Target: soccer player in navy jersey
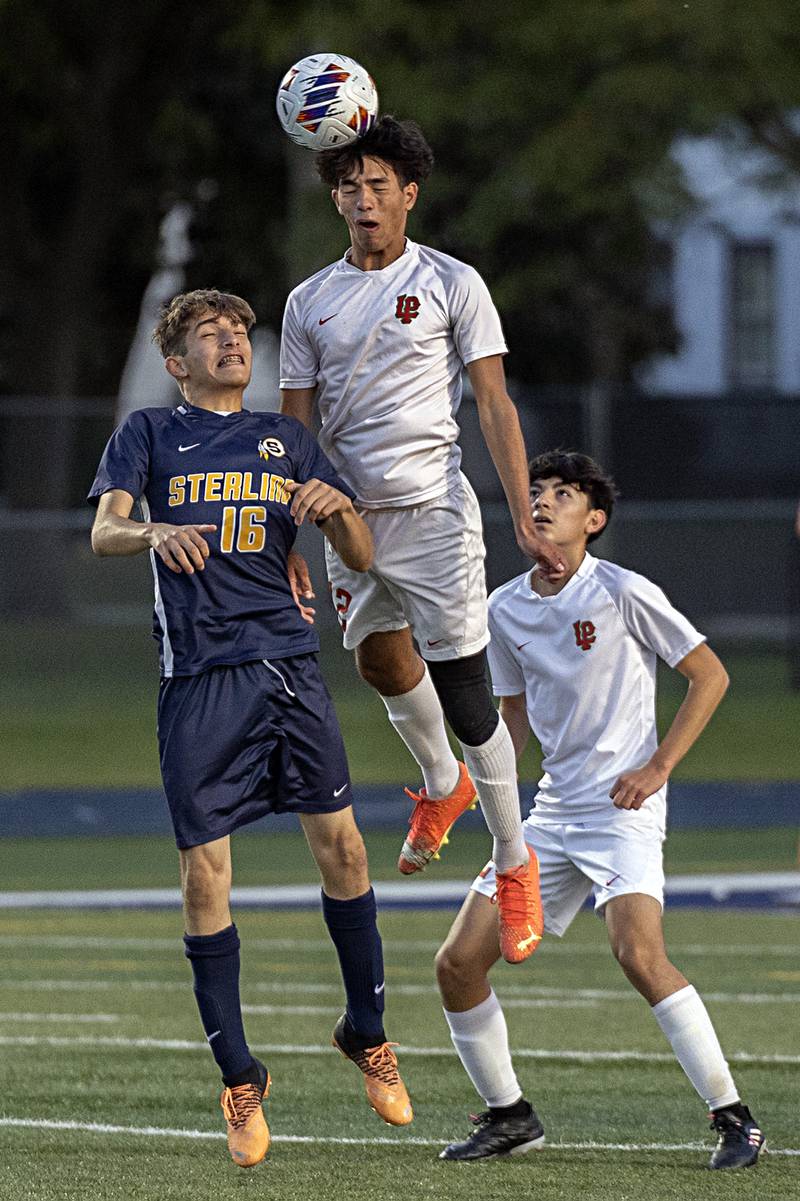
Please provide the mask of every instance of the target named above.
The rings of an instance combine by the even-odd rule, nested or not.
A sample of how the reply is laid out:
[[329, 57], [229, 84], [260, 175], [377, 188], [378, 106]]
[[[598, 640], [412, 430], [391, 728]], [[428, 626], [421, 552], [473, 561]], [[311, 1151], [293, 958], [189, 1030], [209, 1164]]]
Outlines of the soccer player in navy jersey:
[[[333, 1034], [334, 1045], [362, 1070], [369, 1103], [388, 1124], [403, 1125], [412, 1120], [412, 1109], [383, 1029], [384, 989], [382, 950], [364, 845], [354, 820], [349, 773], [339, 726], [317, 664], [318, 638], [295, 604], [287, 573], [287, 556], [302, 522], [315, 522], [351, 569], [364, 572], [372, 560], [372, 537], [352, 505], [352, 494], [303, 425], [291, 417], [243, 409], [243, 392], [250, 379], [253, 311], [240, 297], [209, 289], [178, 295], [164, 311], [153, 336], [184, 399], [175, 409], [151, 408], [132, 413], [109, 440], [88, 498], [97, 505], [91, 545], [98, 556], [150, 552], [155, 586], [154, 634], [160, 649], [158, 732], [162, 777], [179, 850], [185, 925], [185, 952], [191, 963], [200, 1018], [223, 1080], [222, 1099], [231, 1156], [242, 1167], [261, 1161], [271, 1141], [261, 1105], [271, 1086], [267, 1068], [251, 1055], [245, 1038], [239, 998], [239, 940], [229, 907], [231, 876], [230, 833], [270, 812], [296, 811], [321, 875], [323, 914], [340, 961], [348, 1005]], [[129, 516], [139, 500], [144, 521]]]

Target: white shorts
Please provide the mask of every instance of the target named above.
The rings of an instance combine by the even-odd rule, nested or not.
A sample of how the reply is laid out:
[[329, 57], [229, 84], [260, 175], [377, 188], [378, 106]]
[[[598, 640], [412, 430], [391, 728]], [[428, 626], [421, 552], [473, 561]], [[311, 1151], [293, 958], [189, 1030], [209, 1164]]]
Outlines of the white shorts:
[[[539, 861], [540, 885], [546, 932], [562, 936], [593, 889], [595, 911], [601, 910], [612, 897], [639, 892], [654, 897], [663, 908], [664, 880], [662, 848], [664, 829], [660, 819], [643, 812], [615, 811], [613, 816], [573, 823], [536, 822], [531, 816], [522, 824], [526, 841], [535, 851]], [[496, 890], [495, 865], [490, 861], [470, 888], [491, 898]]]
[[477, 497], [467, 479], [462, 475], [447, 494], [419, 505], [400, 509], [360, 510], [373, 535], [375, 549], [373, 566], [366, 574], [349, 570], [326, 540], [326, 563], [332, 598], [343, 632], [345, 649], [353, 650], [370, 634], [410, 627], [424, 659], [443, 660], [467, 657], [478, 652], [489, 642], [482, 523]]

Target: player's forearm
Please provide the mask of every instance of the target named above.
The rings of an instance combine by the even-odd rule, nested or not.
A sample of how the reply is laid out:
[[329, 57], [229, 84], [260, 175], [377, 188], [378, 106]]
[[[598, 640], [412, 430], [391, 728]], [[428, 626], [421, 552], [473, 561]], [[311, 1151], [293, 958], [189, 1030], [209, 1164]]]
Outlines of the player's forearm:
[[368, 570], [372, 563], [374, 549], [372, 536], [368, 526], [352, 507], [333, 514], [325, 520], [322, 530], [346, 566], [352, 570], [363, 572]]
[[150, 523], [143, 523], [111, 513], [96, 519], [91, 534], [91, 544], [93, 552], [99, 556], [123, 556], [134, 555], [150, 548]]
[[532, 528], [526, 450], [516, 409], [510, 398], [506, 394], [494, 398], [491, 404], [479, 406], [479, 419], [483, 436], [504, 490], [515, 529]]
[[521, 758], [530, 737], [530, 727], [524, 705], [513, 703], [518, 698], [509, 698], [503, 697], [500, 701], [500, 713], [509, 731], [517, 760]]
[[727, 689], [729, 680], [725, 670], [719, 662], [705, 675], [690, 679], [687, 693], [671, 725], [650, 761], [669, 774], [693, 746], [719, 705]]

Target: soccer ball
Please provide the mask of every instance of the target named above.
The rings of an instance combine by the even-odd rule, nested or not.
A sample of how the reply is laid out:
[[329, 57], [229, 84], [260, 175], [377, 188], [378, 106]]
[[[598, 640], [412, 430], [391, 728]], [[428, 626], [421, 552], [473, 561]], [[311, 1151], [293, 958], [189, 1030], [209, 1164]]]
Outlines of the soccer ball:
[[378, 112], [378, 94], [372, 78], [362, 66], [349, 57], [330, 53], [308, 55], [289, 69], [280, 85], [276, 101], [277, 112], [281, 125], [290, 138], [301, 146], [318, 151], [342, 146], [364, 135], [372, 125]]

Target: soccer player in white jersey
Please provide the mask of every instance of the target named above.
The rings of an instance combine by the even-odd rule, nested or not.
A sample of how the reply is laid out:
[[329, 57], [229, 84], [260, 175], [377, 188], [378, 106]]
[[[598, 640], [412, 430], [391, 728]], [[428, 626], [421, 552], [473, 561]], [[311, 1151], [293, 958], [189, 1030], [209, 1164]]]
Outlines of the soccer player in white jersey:
[[[719, 1140], [709, 1165], [716, 1169], [754, 1165], [765, 1139], [740, 1098], [702, 999], [666, 955], [662, 931], [663, 886], [662, 843], [665, 836], [666, 783], [672, 771], [698, 737], [725, 694], [729, 677], [703, 637], [650, 580], [587, 553], [587, 546], [608, 524], [615, 494], [614, 484], [587, 455], [553, 452], [534, 459], [529, 469], [533, 518], [539, 532], [562, 550], [567, 569], [560, 580], [547, 580], [536, 566], [493, 592], [489, 602], [490, 664], [494, 688], [519, 757], [533, 729], [542, 747], [544, 773], [523, 830], [538, 855], [545, 930], [561, 937], [593, 889], [595, 910], [605, 919], [611, 947], [625, 975], [647, 1002], [687, 1076], [708, 1107]], [[495, 866], [490, 862], [475, 882], [437, 958], [437, 975], [453, 1043], [471, 1080], [487, 1105], [470, 1137], [444, 1148], [440, 1158], [469, 1161], [525, 1151], [544, 1142], [542, 1124], [522, 1093], [511, 1062], [504, 1015], [487, 976], [499, 953], [493, 898], [496, 888]], [[668, 730], [659, 742], [655, 720], [656, 659], [660, 658], [687, 678], [689, 689]]]
[[[356, 493], [358, 507], [373, 532], [375, 556], [371, 571], [360, 576], [347, 568], [336, 554], [326, 554], [331, 589], [347, 648], [355, 650], [359, 674], [380, 693], [391, 721], [419, 765], [423, 779], [398, 865], [406, 875], [425, 868], [459, 815], [479, 797], [491, 833], [497, 869], [502, 955], [519, 963], [534, 950], [542, 932], [535, 861], [522, 839], [514, 749], [506, 726], [491, 702], [485, 648], [488, 641], [482, 529], [476, 496], [460, 469], [457, 418], [464, 366], [469, 374], [485, 439], [505, 490], [519, 545], [554, 579], [563, 567], [559, 551], [536, 532], [530, 512], [525, 451], [516, 410], [506, 391], [502, 358], [507, 350], [498, 316], [484, 282], [471, 266], [406, 238], [406, 221], [434, 159], [418, 126], [384, 116], [361, 140], [317, 156], [318, 170], [348, 228], [351, 245], [344, 257], [301, 283], [287, 299], [281, 346], [282, 411], [310, 425], [316, 402], [322, 422], [320, 445]], [[447, 741], [442, 711], [463, 748], [464, 763], [458, 763]], [[311, 585], [301, 580], [298, 600]]]

